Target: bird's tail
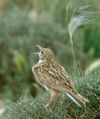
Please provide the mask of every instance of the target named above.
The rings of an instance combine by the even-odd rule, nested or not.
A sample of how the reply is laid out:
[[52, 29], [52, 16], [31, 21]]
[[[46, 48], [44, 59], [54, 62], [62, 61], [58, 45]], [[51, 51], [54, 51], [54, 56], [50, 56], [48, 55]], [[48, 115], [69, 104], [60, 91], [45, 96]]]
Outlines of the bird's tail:
[[73, 92], [69, 92], [67, 93], [66, 93], [69, 98], [74, 101], [77, 105], [81, 107], [85, 105], [87, 101], [88, 102], [89, 102], [88, 99], [87, 99], [79, 94], [80, 93]]

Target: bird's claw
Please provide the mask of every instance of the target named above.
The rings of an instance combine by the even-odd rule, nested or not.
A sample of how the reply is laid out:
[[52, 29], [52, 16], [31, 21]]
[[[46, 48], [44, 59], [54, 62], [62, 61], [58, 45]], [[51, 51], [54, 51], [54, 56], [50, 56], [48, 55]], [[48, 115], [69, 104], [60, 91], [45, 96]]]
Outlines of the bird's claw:
[[45, 107], [46, 111], [51, 112], [53, 111], [51, 109], [48, 103], [46, 106], [45, 104]]

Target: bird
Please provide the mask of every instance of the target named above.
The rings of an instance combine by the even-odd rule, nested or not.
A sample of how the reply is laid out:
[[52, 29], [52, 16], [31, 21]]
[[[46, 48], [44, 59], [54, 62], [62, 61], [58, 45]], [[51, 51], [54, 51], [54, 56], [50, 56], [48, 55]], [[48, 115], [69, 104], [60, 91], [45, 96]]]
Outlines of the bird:
[[49, 92], [50, 96], [50, 98], [48, 102], [45, 106], [46, 108], [49, 107], [52, 102], [62, 93], [66, 94], [71, 100], [79, 106], [81, 107], [85, 106], [86, 103], [90, 101], [89, 100], [81, 95], [82, 94], [79, 94], [75, 88], [74, 82], [73, 84], [72, 82], [69, 75], [65, 69], [65, 68], [55, 61], [54, 54], [54, 53], [51, 49], [42, 47], [38, 45], [36, 45], [39, 51], [36, 53], [34, 54], [38, 54], [39, 58], [39, 60], [36, 64], [32, 66], [32, 71], [35, 77], [35, 79], [37, 82], [38, 83], [44, 88], [45, 88], [46, 91]]

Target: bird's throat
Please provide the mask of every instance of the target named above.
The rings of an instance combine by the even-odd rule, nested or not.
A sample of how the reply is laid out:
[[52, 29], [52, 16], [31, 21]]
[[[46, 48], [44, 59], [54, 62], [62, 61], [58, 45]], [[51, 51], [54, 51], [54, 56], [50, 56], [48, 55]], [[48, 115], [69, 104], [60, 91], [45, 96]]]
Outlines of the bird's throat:
[[40, 58], [38, 62], [39, 64], [44, 62], [45, 61], [41, 59]]

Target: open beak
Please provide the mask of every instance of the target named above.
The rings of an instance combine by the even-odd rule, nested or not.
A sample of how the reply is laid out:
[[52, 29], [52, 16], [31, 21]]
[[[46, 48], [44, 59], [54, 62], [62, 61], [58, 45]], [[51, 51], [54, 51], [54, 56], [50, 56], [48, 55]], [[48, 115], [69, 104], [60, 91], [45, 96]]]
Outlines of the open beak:
[[35, 46], [40, 50], [42, 49], [42, 47], [38, 45]]
[[39, 52], [35, 52], [34, 54], [39, 54]]
[[38, 51], [33, 54], [39, 54], [39, 53], [42, 48], [41, 46], [37, 45], [36, 46], [38, 49]]

